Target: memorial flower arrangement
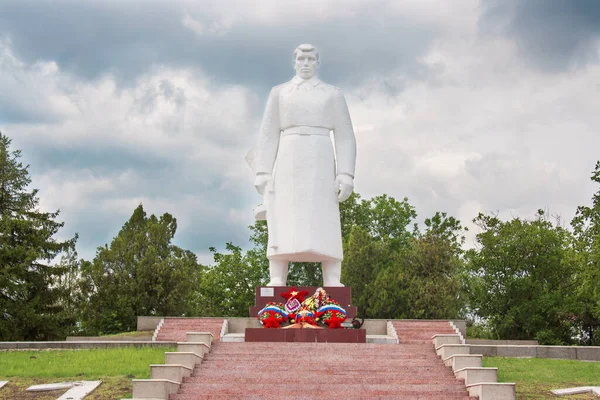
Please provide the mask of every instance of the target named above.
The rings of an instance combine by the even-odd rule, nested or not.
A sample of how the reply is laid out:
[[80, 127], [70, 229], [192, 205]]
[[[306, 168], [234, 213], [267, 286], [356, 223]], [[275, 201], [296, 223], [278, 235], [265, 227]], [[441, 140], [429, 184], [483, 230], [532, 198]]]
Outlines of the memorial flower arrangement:
[[265, 307], [258, 312], [258, 318], [262, 325], [263, 324], [265, 328], [279, 328], [282, 323], [288, 321], [288, 313], [284, 309], [283, 303], [269, 302]]
[[325, 323], [329, 328], [333, 329], [337, 328], [341, 328], [341, 323], [345, 321], [347, 317], [346, 311], [340, 306], [339, 302], [329, 299], [317, 310], [317, 316], [321, 318], [323, 323]]
[[346, 311], [341, 307], [340, 303], [330, 298], [326, 291], [322, 288], [318, 288], [312, 296], [305, 299], [303, 298], [309, 293], [305, 291], [299, 291], [292, 287], [289, 291], [280, 295], [287, 300], [285, 304], [273, 302], [269, 302], [265, 307], [258, 312], [258, 318], [265, 328], [278, 328], [285, 322], [289, 321], [291, 325], [287, 325], [282, 329], [301, 329], [305, 328], [320, 329], [324, 329], [318, 324], [321, 323], [331, 329], [336, 329], [341, 328], [341, 323], [345, 321], [347, 317]]

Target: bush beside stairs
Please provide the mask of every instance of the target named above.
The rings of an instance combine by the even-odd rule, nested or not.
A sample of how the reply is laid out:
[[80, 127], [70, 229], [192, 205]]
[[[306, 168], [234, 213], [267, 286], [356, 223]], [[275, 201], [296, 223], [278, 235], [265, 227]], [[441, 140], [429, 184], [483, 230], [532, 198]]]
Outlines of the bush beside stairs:
[[151, 365], [151, 380], [133, 380], [133, 399], [189, 400], [250, 398], [255, 399], [329, 399], [337, 397], [348, 399], [378, 399], [509, 400], [515, 400], [515, 384], [496, 383], [497, 369], [481, 367], [482, 355], [469, 355], [469, 348], [448, 321], [404, 320], [392, 321], [399, 339], [399, 344], [312, 343], [234, 342], [217, 342], [223, 319], [187, 319], [165, 319], [157, 338], [171, 341], [180, 339], [177, 352], [166, 353], [166, 365]]

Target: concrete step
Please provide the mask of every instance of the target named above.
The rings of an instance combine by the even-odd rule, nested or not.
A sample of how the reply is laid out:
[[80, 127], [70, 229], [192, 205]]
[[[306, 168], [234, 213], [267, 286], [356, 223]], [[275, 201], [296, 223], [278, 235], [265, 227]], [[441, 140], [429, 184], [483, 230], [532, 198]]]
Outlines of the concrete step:
[[205, 343], [209, 348], [212, 344], [214, 340], [214, 336], [212, 333], [208, 332], [187, 332], [186, 334], [187, 342], [200, 342]]
[[470, 345], [458, 344], [445, 344], [436, 348], [436, 353], [440, 356], [442, 360], [446, 359], [446, 358], [456, 354], [470, 354]]
[[179, 364], [150, 364], [150, 375], [151, 379], [163, 379], [180, 383], [184, 380], [182, 379], [188, 377], [192, 374], [193, 368], [189, 367]]
[[476, 383], [478, 384], [467, 385], [466, 387], [470, 396], [478, 397], [481, 400], [516, 400], [516, 385], [513, 383]]
[[[172, 395], [169, 400], [183, 400], [246, 399], [250, 398], [255, 399], [284, 400], [305, 400], [309, 398], [312, 400], [329, 400], [341, 397], [339, 392], [326, 390], [326, 388], [315, 388], [308, 397], [306, 394], [290, 393], [293, 390], [288, 390], [276, 393], [266, 389], [261, 392], [235, 392], [203, 394], [197, 393], [191, 394], [191, 393]], [[428, 394], [418, 393], [403, 391], [381, 391], [374, 394], [367, 392], [350, 393], [346, 391], [343, 396], [344, 400], [361, 400], [377, 398], [382, 399], [408, 399], [431, 400], [478, 400], [474, 397], [469, 397], [467, 393], [463, 394], [436, 393]]]
[[464, 368], [469, 367], [482, 367], [482, 360], [483, 356], [479, 354], [457, 354], [450, 356], [443, 360], [444, 364], [449, 367], [454, 371]]
[[470, 367], [466, 367], [455, 371], [456, 378], [460, 379], [464, 379], [466, 385], [481, 383], [493, 383], [497, 382], [497, 368]]
[[169, 400], [169, 396], [178, 392], [180, 386], [179, 382], [167, 380], [168, 379], [132, 379], [133, 387], [133, 398], [140, 399], [152, 399]]
[[210, 352], [210, 347], [206, 343], [198, 342], [177, 342], [177, 352], [192, 352], [202, 356]]
[[[311, 389], [317, 387], [325, 388], [333, 392], [337, 392], [338, 398], [341, 393], [349, 393], [370, 392], [373, 394], [380, 392], [408, 392], [418, 394], [442, 393], [449, 394], [467, 394], [464, 386], [447, 384], [433, 385], [431, 382], [419, 384], [401, 384], [335, 383], [330, 381], [324, 384], [312, 386]], [[247, 384], [239, 387], [232, 386], [231, 384], [209, 383], [200, 383], [196, 384], [190, 383], [183, 384], [177, 394], [212, 393], [216, 394], [264, 392], [267, 389], [275, 393], [289, 392], [291, 388], [289, 382], [275, 382], [272, 381]], [[302, 376], [298, 377], [302, 382]]]
[[437, 348], [442, 345], [445, 344], [462, 344], [460, 336], [456, 334], [437, 334], [432, 336], [432, 341], [435, 348]]
[[165, 364], [179, 364], [184, 365], [193, 369], [196, 365], [200, 365], [203, 361], [203, 357], [193, 352], [165, 352]]

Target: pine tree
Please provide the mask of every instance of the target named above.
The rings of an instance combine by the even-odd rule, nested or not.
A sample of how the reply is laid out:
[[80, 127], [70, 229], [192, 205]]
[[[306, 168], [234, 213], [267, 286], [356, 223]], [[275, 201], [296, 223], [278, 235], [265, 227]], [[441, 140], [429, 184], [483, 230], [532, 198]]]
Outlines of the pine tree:
[[21, 150], [10, 150], [11, 139], [0, 133], [0, 340], [45, 340], [63, 337], [74, 324], [74, 316], [61, 313], [60, 290], [55, 284], [64, 271], [61, 267], [51, 265], [52, 260], [60, 253], [74, 247], [77, 237], [64, 241], [57, 241], [53, 237], [65, 223], [55, 221], [60, 211], [49, 213], [39, 211], [38, 189], [27, 189], [31, 182], [28, 170], [29, 166], [25, 166], [20, 162]]

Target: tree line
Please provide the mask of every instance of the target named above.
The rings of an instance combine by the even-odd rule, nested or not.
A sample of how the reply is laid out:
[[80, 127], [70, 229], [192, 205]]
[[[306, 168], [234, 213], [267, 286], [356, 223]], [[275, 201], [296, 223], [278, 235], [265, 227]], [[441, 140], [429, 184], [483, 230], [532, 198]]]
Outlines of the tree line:
[[[356, 192], [340, 206], [344, 254], [341, 281], [352, 288], [353, 303], [364, 318], [467, 319], [470, 336], [498, 339], [535, 339], [544, 344], [571, 344], [600, 345], [600, 190], [593, 195], [591, 205], [579, 207], [568, 229], [558, 217], [540, 210], [529, 219], [515, 218], [504, 220], [493, 214], [480, 214], [473, 219], [479, 230], [474, 248], [465, 249], [465, 227], [455, 218], [439, 211], [424, 220], [423, 228], [418, 226], [416, 208], [405, 198], [400, 201], [385, 194], [364, 200]], [[135, 330], [137, 315], [182, 316], [248, 316], [248, 306], [253, 305], [255, 288], [268, 282], [267, 229], [265, 222], [256, 222], [250, 229], [251, 249], [245, 250], [229, 242], [223, 253], [212, 247], [214, 262], [207, 266], [199, 263], [195, 253], [172, 244], [178, 221], [170, 214], [148, 215], [140, 204], [112, 241], [98, 248], [92, 261], [79, 258], [76, 249], [77, 236], [61, 242], [54, 237], [63, 226], [58, 212], [40, 212], [38, 190], [30, 189], [29, 169], [20, 162], [21, 151], [11, 149], [11, 140], [0, 132], [0, 341], [62, 339], [68, 335], [95, 335]], [[318, 286], [322, 280], [319, 263], [291, 263], [288, 284], [298, 286]], [[600, 160], [590, 178], [600, 185]]]

